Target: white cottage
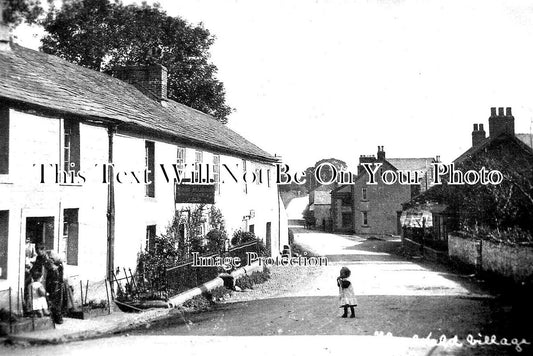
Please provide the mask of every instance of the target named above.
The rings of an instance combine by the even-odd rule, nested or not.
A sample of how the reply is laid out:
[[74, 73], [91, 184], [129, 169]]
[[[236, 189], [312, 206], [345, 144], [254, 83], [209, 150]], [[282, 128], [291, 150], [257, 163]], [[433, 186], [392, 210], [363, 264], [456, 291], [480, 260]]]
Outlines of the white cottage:
[[[197, 170], [201, 163], [211, 165], [215, 182], [214, 202], [224, 215], [229, 234], [238, 229], [253, 230], [270, 248], [273, 255], [277, 255], [287, 241], [287, 222], [275, 180], [275, 164], [278, 159], [262, 150], [210, 116], [169, 99], [166, 95], [166, 69], [161, 66], [120, 68], [114, 75], [120, 79], [75, 65], [56, 57], [22, 47], [4, 40], [0, 44], [0, 291], [12, 287], [14, 300], [19, 300], [24, 281], [25, 241], [44, 244], [64, 257], [66, 275], [84, 280], [102, 280], [117, 266], [135, 269], [138, 252], [145, 248], [151, 237], [164, 231], [177, 210], [185, 205], [176, 200], [172, 164]], [[262, 173], [262, 183], [246, 183], [241, 180], [243, 171]], [[116, 167], [111, 178], [103, 170], [109, 162]], [[0, 294], [0, 307], [6, 307], [6, 293]], [[167, 169], [171, 182], [167, 181], [161, 165]], [[240, 180], [236, 183], [229, 170]]]

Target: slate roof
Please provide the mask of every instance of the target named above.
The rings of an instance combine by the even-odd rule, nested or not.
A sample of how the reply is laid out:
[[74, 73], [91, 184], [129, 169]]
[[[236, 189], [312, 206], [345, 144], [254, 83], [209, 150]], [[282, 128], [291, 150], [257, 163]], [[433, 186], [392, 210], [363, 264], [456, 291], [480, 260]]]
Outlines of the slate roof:
[[125, 126], [145, 130], [152, 130], [197, 145], [210, 148], [215, 151], [229, 152], [263, 161], [273, 162], [277, 159], [216, 120], [211, 116], [171, 100], [166, 108], [143, 94], [133, 86], [106, 74], [75, 65], [58, 57], [25, 48], [16, 44], [11, 44], [11, 51], [0, 51], [0, 97], [35, 107], [59, 112], [66, 115], [70, 114], [89, 118], [110, 120], [119, 123], [120, 127]]
[[389, 163], [398, 170], [409, 170], [411, 171], [424, 169], [428, 169], [435, 158], [430, 157], [428, 158], [385, 158]]
[[477, 145], [470, 148], [453, 161], [456, 163], [460, 163], [476, 154], [486, 148], [490, 146], [491, 144], [500, 140], [507, 140], [505, 139], [514, 140], [520, 146], [529, 151], [533, 153], [533, 148], [531, 145], [531, 134], [516, 134], [514, 135], [502, 134], [496, 137], [488, 137], [479, 142]]

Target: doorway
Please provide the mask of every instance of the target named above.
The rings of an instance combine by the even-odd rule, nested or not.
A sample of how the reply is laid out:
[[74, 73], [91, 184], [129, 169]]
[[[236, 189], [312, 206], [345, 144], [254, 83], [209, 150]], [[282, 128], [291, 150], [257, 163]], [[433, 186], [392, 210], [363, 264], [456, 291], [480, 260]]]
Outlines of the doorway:
[[271, 222], [267, 222], [266, 225], [266, 248], [269, 256], [271, 256]]
[[44, 245], [45, 250], [54, 250], [54, 217], [27, 217], [26, 220], [26, 240], [36, 245], [40, 244]]

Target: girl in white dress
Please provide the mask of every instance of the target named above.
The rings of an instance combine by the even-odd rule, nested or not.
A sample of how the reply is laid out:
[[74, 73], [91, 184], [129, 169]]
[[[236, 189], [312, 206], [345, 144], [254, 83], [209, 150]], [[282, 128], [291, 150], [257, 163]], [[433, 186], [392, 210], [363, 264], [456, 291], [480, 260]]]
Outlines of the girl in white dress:
[[357, 304], [357, 300], [355, 296], [352, 284], [350, 279], [351, 271], [346, 267], [342, 267], [340, 271], [340, 275], [337, 279], [337, 284], [339, 288], [339, 292], [340, 308], [344, 308], [344, 313], [342, 317], [347, 318], [348, 308], [350, 308], [351, 313], [350, 317], [355, 319], [355, 313], [354, 309]]
[[41, 273], [34, 273], [32, 276], [32, 283], [27, 287], [30, 288], [30, 296], [31, 308], [32, 312], [36, 314], [38, 317], [42, 317], [44, 315], [49, 315], [48, 309], [48, 305], [46, 299], [46, 293], [45, 289], [40, 280], [41, 278]]

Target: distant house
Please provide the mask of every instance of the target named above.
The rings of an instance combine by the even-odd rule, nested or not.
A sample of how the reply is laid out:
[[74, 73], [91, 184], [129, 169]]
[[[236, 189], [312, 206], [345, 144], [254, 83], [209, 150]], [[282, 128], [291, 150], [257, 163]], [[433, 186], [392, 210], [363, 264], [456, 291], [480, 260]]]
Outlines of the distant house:
[[[177, 212], [186, 211], [197, 203], [216, 204], [224, 216], [229, 234], [240, 229], [253, 231], [276, 256], [287, 242], [287, 220], [274, 177], [276, 158], [236, 133], [210, 116], [167, 98], [167, 70], [159, 65], [117, 69], [116, 77], [75, 65], [57, 57], [28, 49], [10, 42], [5, 26], [0, 24], [0, 290], [13, 289], [13, 301], [21, 300], [19, 293], [24, 287], [25, 241], [44, 244], [46, 249], [57, 252], [65, 260], [65, 277], [101, 282], [118, 268], [135, 270], [138, 252], [152, 248], [156, 235], [163, 233]], [[173, 164], [181, 171], [200, 176], [202, 167], [209, 163], [212, 170], [206, 185], [198, 189], [175, 184]], [[223, 168], [230, 167], [237, 178], [245, 173], [262, 175], [262, 181], [234, 181]], [[112, 175], [102, 169], [108, 164], [116, 165]], [[6, 307], [7, 297], [5, 293], [0, 296], [0, 307]], [[187, 240], [189, 232], [180, 226], [181, 237]], [[161, 169], [166, 166], [169, 181]], [[207, 232], [207, 222], [201, 230]]]
[[[401, 229], [400, 220], [402, 209], [402, 203], [409, 201], [411, 197], [428, 188], [432, 185], [431, 164], [435, 162], [435, 158], [387, 158], [383, 146], [378, 146], [377, 156], [360, 155], [357, 173], [353, 184], [342, 185], [332, 191], [332, 207], [331, 207], [334, 231], [353, 232], [357, 234], [400, 234]], [[381, 174], [387, 171], [393, 172], [404, 171], [414, 171], [421, 170], [420, 184], [402, 184], [398, 181], [393, 184], [386, 184], [383, 180]], [[369, 173], [363, 168], [364, 163], [368, 167], [376, 167], [381, 165], [376, 172], [376, 184], [369, 184]]]
[[315, 188], [309, 192], [309, 203], [308, 208], [313, 214], [315, 222], [315, 227], [320, 229], [329, 230], [331, 227], [331, 192], [336, 186], [336, 184], [330, 184], [328, 185], [321, 185]]
[[[489, 119], [489, 135], [487, 136], [482, 123], [473, 124], [472, 139], [472, 146], [452, 162], [462, 171], [473, 169], [483, 163], [500, 167], [504, 174], [517, 170], [526, 169], [520, 173], [524, 179], [533, 177], [531, 170], [533, 159], [533, 136], [529, 134], [515, 134], [514, 118], [511, 108], [498, 108], [492, 107]], [[442, 246], [446, 245], [449, 232], [459, 227], [458, 222], [467, 219], [476, 219], [476, 216], [470, 216], [472, 212], [454, 210], [450, 206], [461, 197], [453, 199], [452, 195], [443, 193], [444, 189], [448, 189], [443, 185], [438, 185], [415, 197], [404, 208], [404, 215], [422, 214], [430, 210], [432, 226], [430, 226], [431, 238]], [[482, 201], [478, 201], [480, 205], [486, 204]], [[520, 188], [513, 189], [518, 192]], [[513, 178], [508, 176], [504, 179]], [[533, 184], [530, 180], [529, 185]]]

